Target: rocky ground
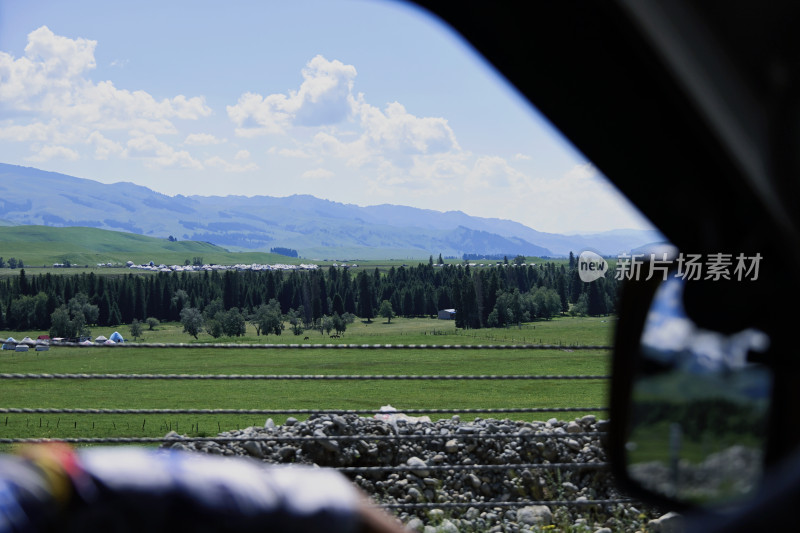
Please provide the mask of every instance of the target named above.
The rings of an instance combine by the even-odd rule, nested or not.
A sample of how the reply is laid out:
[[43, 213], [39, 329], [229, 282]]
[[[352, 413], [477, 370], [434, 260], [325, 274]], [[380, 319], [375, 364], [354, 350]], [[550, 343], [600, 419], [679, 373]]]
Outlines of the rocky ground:
[[550, 420], [546, 422], [487, 419], [462, 422], [458, 416], [433, 422], [410, 422], [397, 415], [384, 420], [348, 415], [314, 415], [304, 422], [289, 418], [284, 425], [275, 425], [270, 418], [263, 427], [253, 427], [219, 434], [212, 442], [170, 442], [164, 446], [221, 455], [247, 455], [272, 463], [300, 463], [339, 468], [378, 503], [387, 505], [410, 529], [427, 533], [466, 531], [570, 531], [575, 532], [668, 531], [679, 517], [659, 517], [660, 513], [634, 502], [592, 503], [598, 500], [625, 500], [625, 496], [617, 490], [606, 466], [602, 440], [608, 424], [590, 415], [571, 421]]

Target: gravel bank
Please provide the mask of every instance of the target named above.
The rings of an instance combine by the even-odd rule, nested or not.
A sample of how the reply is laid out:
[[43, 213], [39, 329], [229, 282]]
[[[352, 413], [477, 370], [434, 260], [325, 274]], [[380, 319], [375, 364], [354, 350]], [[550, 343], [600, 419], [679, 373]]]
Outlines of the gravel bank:
[[[417, 506], [392, 509], [410, 529], [428, 533], [466, 531], [566, 531], [583, 532], [640, 530], [659, 514], [634, 503], [613, 503], [591, 504], [595, 500], [625, 499], [614, 486], [610, 473], [601, 464], [607, 460], [600, 440], [608, 424], [590, 415], [571, 421], [550, 420], [545, 422], [498, 419], [478, 419], [463, 423], [458, 416], [433, 422], [410, 423], [402, 419], [387, 421], [347, 414], [343, 415], [314, 415], [304, 422], [289, 418], [284, 425], [276, 425], [270, 418], [264, 426], [222, 433], [210, 442], [172, 442], [163, 446], [226, 456], [242, 455], [255, 457], [269, 463], [301, 463], [340, 468], [362, 489], [382, 504], [413, 504]], [[555, 505], [551, 501], [571, 501], [571, 505]], [[168, 436], [180, 438], [174, 431]]]

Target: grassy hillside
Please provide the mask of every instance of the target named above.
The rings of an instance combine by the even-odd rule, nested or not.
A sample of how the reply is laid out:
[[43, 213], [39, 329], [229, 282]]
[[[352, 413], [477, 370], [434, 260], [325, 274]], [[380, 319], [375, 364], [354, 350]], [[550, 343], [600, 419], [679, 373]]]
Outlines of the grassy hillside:
[[0, 226], [0, 257], [6, 258], [13, 257], [20, 259], [28, 266], [41, 266], [68, 261], [75, 265], [94, 265], [98, 263], [124, 263], [129, 260], [138, 264], [151, 261], [168, 264], [183, 264], [185, 260], [200, 257], [207, 263], [229, 264], [242, 263], [288, 263], [296, 260], [281, 255], [257, 252], [235, 253], [209, 243], [193, 241], [172, 241], [129, 233], [111, 231], [94, 228], [76, 227], [61, 228], [41, 226]]
[[[97, 263], [111, 263], [123, 265], [129, 260], [139, 264], [151, 261], [167, 264], [181, 264], [196, 257], [201, 257], [205, 263], [227, 264], [250, 263], [273, 264], [279, 263], [294, 264], [312, 261], [324, 267], [346, 260], [349, 264], [357, 263], [359, 269], [387, 269], [391, 267], [414, 266], [428, 261], [428, 257], [419, 259], [403, 258], [399, 251], [395, 259], [365, 259], [355, 255], [348, 255], [347, 250], [343, 249], [340, 257], [333, 259], [325, 257], [315, 258], [311, 257], [296, 258], [261, 252], [233, 252], [209, 243], [196, 241], [171, 241], [136, 234], [83, 227], [5, 226], [0, 222], [0, 257], [7, 259], [11, 257], [23, 260], [26, 270], [35, 273], [35, 269], [69, 261], [74, 267], [86, 265], [93, 269]], [[553, 262], [557, 265], [566, 264], [566, 259], [544, 259], [536, 257], [526, 257], [528, 263]], [[495, 264], [496, 260], [474, 260], [470, 262], [487, 266]], [[461, 259], [447, 259], [447, 264], [464, 264]], [[0, 276], [16, 272], [2, 269]], [[78, 268], [73, 268], [63, 273], [78, 273]], [[438, 254], [430, 254], [435, 260]]]

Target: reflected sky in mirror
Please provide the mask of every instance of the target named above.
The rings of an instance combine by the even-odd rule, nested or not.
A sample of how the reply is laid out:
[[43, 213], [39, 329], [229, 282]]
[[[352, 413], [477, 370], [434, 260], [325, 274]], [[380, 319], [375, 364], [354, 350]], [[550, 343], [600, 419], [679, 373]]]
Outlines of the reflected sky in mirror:
[[642, 339], [643, 350], [646, 356], [659, 362], [691, 373], [724, 372], [744, 368], [747, 364], [748, 351], [765, 352], [769, 346], [769, 337], [758, 329], [746, 329], [732, 335], [726, 335], [697, 327], [687, 315], [683, 306], [683, 291], [686, 281], [677, 277], [670, 277], [658, 288], [646, 321]]

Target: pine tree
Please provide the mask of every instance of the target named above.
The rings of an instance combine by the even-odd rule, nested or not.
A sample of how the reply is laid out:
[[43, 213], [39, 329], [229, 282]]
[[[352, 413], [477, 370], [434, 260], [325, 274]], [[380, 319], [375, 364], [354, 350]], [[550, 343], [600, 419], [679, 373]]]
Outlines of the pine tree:
[[29, 295], [28, 286], [25, 270], [21, 268], [18, 279], [19, 293], [22, 295]]
[[369, 323], [374, 316], [373, 303], [374, 298], [372, 284], [369, 275], [368, 276], [364, 270], [358, 274], [357, 279], [359, 293], [358, 301], [359, 313], [358, 313], [361, 318], [366, 318]]
[[587, 313], [591, 316], [597, 316], [606, 314], [605, 298], [599, 287], [599, 280], [589, 283], [588, 296], [588, 308]]
[[344, 301], [341, 295], [337, 292], [334, 296], [332, 300], [332, 305], [333, 309], [332, 310], [335, 314], [342, 315], [345, 311]]
[[122, 322], [120, 311], [118, 306], [116, 302], [112, 302], [111, 310], [109, 314], [108, 323], [109, 326], [115, 326], [121, 324]]

